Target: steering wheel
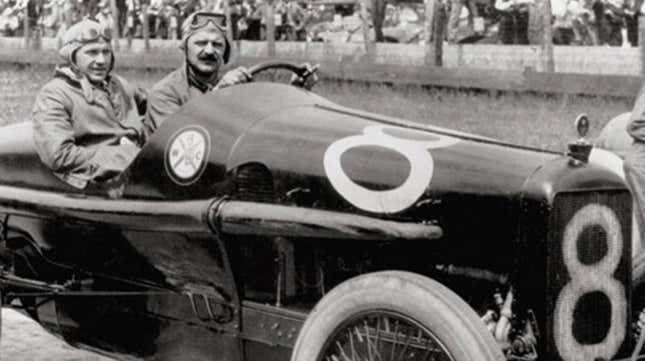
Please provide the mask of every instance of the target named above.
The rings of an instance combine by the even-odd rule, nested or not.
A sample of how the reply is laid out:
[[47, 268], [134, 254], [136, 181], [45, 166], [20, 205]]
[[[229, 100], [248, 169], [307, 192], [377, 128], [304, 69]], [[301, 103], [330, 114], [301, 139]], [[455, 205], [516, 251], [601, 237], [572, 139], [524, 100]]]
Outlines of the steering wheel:
[[313, 65], [313, 66], [308, 63], [296, 64], [292, 62], [278, 60], [274, 61], [269, 61], [254, 65], [248, 69], [251, 76], [256, 80], [257, 76], [261, 73], [274, 72], [270, 80], [278, 82], [276, 74], [278, 70], [287, 70], [291, 75], [289, 82], [293, 85], [309, 90], [313, 87], [318, 79], [316, 73], [319, 68], [318, 64]]

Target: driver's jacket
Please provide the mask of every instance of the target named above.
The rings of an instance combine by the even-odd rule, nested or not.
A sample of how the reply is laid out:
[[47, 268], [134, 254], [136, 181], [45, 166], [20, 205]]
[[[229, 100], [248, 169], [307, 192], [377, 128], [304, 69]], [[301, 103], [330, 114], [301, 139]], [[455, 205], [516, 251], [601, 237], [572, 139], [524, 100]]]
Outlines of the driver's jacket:
[[121, 173], [132, 161], [145, 141], [142, 117], [139, 112], [135, 90], [121, 77], [112, 74], [104, 85], [93, 85], [87, 78], [76, 73], [67, 66], [57, 67], [54, 78], [45, 85], [38, 94], [33, 109], [33, 132], [36, 149], [42, 161], [53, 170], [56, 175], [74, 187], [85, 188], [90, 181], [100, 182], [111, 178]]
[[169, 74], [157, 83], [153, 87], [148, 96], [146, 118], [146, 131], [148, 136], [158, 128], [167, 117], [179, 110], [182, 106], [190, 100], [213, 89], [219, 80], [216, 77], [211, 84], [205, 84], [197, 80], [191, 73], [188, 66], [185, 64], [180, 67]]

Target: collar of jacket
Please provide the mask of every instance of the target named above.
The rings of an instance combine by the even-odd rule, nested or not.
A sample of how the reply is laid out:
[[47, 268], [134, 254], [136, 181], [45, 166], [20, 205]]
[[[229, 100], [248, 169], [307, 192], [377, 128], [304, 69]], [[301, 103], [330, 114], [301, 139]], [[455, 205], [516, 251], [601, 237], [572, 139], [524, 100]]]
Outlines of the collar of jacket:
[[84, 98], [88, 104], [98, 105], [102, 103], [96, 102], [95, 91], [105, 91], [109, 100], [109, 105], [103, 104], [104, 107], [110, 106], [114, 112], [118, 120], [131, 109], [132, 105], [129, 101], [129, 97], [124, 84], [125, 80], [114, 74], [108, 76], [105, 81], [100, 84], [93, 83], [85, 76], [81, 74], [68, 65], [64, 65], [56, 68], [54, 76], [62, 79], [72, 86], [81, 89]]
[[186, 68], [186, 76], [189, 86], [193, 86], [199, 90], [203, 93], [205, 93], [212, 90], [219, 81], [219, 76], [215, 77], [212, 82], [203, 82], [198, 79], [195, 74], [190, 64], [186, 63], [185, 70]]
[[71, 66], [67, 65], [56, 66], [54, 77], [60, 78], [64, 80], [70, 85], [81, 89], [85, 99], [88, 103], [93, 104], [95, 101], [94, 88], [100, 88], [111, 94], [112, 88], [116, 88], [122, 90], [122, 86], [116, 77], [109, 75], [103, 83], [101, 84], [92, 83], [88, 78], [72, 68]]

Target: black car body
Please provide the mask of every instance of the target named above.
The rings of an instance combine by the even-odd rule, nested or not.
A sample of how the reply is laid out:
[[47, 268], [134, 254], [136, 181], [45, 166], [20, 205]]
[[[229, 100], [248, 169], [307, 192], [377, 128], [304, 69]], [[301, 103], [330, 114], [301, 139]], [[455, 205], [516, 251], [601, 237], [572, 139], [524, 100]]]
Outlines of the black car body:
[[231, 87], [192, 101], [161, 126], [125, 173], [110, 184], [77, 191], [52, 175], [34, 151], [28, 122], [0, 129], [0, 244], [2, 267], [0, 277], [3, 305], [18, 308], [70, 344], [125, 359], [312, 360], [390, 359], [517, 360], [607, 360], [627, 356], [633, 348], [632, 322], [638, 310], [632, 296], [631, 196], [620, 178], [608, 170], [567, 155], [515, 146], [489, 139], [341, 107], [313, 93], [286, 84], [252, 83]]

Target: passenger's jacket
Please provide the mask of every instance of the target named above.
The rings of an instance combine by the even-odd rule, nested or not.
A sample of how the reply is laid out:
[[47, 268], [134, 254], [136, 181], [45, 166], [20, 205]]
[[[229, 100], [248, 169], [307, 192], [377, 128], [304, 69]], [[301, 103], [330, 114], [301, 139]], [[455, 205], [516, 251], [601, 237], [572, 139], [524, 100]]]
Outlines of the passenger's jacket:
[[186, 103], [190, 100], [211, 90], [217, 83], [218, 79], [215, 79], [212, 84], [205, 84], [201, 83], [191, 76], [187, 64], [180, 67], [169, 74], [157, 83], [153, 87], [148, 96], [146, 119], [146, 131], [148, 136], [161, 125], [164, 120], [170, 115], [176, 112]]
[[140, 96], [135, 97], [135, 90], [122, 78], [112, 74], [103, 86], [94, 85], [84, 76], [79, 75], [67, 66], [56, 68], [55, 77], [43, 87], [38, 95], [33, 108], [33, 125], [35, 146], [41, 159], [61, 179], [78, 188], [85, 188], [89, 181], [100, 182], [111, 178], [121, 173], [132, 161], [145, 141], [142, 115], [138, 114], [142, 104], [136, 104]]

